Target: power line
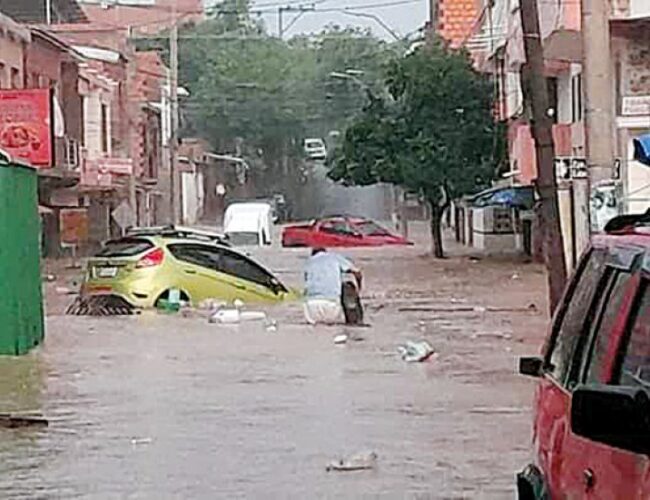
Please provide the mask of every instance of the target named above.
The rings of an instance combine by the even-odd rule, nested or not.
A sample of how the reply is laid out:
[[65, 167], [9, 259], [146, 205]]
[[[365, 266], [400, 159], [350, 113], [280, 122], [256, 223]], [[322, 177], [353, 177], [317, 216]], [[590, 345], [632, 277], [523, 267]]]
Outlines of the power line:
[[[302, 4], [305, 10], [312, 12], [319, 12], [323, 13], [332, 12], [353, 11], [367, 9], [384, 8], [421, 2], [424, 0], [394, 0], [389, 2], [373, 3], [354, 5], [342, 7], [310, 8], [313, 4]], [[212, 12], [216, 14], [237, 14], [241, 15], [250, 14], [256, 14], [275, 13], [277, 9], [275, 8], [249, 9], [248, 11], [244, 12], [232, 9], [228, 10], [222, 10], [215, 8]], [[277, 4], [276, 7], [287, 6], [287, 3]], [[286, 10], [293, 10], [290, 4]], [[298, 7], [295, 7], [296, 10], [303, 10]]]

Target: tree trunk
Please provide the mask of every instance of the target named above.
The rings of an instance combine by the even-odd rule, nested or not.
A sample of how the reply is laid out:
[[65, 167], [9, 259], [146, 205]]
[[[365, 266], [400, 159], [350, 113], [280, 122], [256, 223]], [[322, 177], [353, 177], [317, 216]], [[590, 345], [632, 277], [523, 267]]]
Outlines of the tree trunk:
[[431, 209], [430, 227], [432, 239], [432, 248], [434, 257], [441, 259], [445, 257], [444, 253], [442, 235], [442, 230], [441, 226], [444, 209], [434, 202], [429, 202]]
[[554, 145], [552, 131], [552, 122], [548, 113], [549, 107], [548, 89], [544, 72], [544, 62], [536, 0], [521, 0], [521, 11], [524, 45], [527, 62], [522, 69], [524, 101], [531, 104], [533, 118], [532, 125], [532, 135], [535, 141], [538, 170], [538, 176], [536, 184], [541, 200], [541, 222], [543, 234], [543, 245], [548, 284], [550, 312], [554, 312], [561, 299], [566, 280], [566, 266], [558, 205], [554, 160]]

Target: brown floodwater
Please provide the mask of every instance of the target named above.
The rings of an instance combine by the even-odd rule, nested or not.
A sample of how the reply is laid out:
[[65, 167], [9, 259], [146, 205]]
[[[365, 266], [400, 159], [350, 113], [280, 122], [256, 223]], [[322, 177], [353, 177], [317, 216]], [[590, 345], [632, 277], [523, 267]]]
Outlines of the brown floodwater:
[[[132, 317], [87, 318], [52, 315], [47, 318], [46, 345], [24, 358], [0, 358], [0, 412], [34, 412], [49, 418], [49, 428], [0, 430], [0, 497], [5, 498], [362, 498], [513, 498], [515, 473], [529, 461], [532, 382], [516, 375], [517, 356], [537, 352], [545, 334], [544, 278], [538, 266], [504, 261], [472, 261], [463, 256], [437, 262], [423, 256], [424, 246], [402, 249], [369, 249], [344, 252], [364, 268], [367, 287], [364, 293], [370, 327], [347, 330], [354, 340], [336, 346], [332, 339], [346, 328], [304, 326], [299, 303], [266, 310], [280, 325], [275, 333], [256, 323], [227, 326], [209, 324], [204, 312], [187, 317], [148, 313]], [[300, 285], [305, 250], [265, 250], [259, 256], [289, 284]], [[332, 459], [362, 451], [374, 451], [378, 456], [375, 470], [352, 472], [326, 472], [325, 467]], [[406, 364], [396, 351], [401, 342], [426, 339], [438, 353], [426, 363]]]

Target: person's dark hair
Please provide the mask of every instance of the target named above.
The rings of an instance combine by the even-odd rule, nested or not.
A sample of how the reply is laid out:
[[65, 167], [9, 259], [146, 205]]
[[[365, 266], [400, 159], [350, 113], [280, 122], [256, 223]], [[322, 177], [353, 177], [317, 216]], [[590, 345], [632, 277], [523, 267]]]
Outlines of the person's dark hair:
[[326, 252], [326, 249], [322, 247], [316, 247], [312, 249], [311, 255], [314, 256], [320, 253]]

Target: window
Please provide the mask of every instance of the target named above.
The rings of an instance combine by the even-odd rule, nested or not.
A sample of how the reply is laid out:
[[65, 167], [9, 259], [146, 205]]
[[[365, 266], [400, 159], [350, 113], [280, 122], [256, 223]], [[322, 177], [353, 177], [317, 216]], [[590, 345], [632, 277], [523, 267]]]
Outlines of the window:
[[321, 226], [321, 231], [333, 234], [340, 234], [347, 235], [352, 232], [348, 225], [346, 221], [342, 219], [336, 219], [323, 222]]
[[235, 253], [224, 250], [220, 250], [221, 254], [221, 260], [220, 271], [257, 284], [270, 288], [273, 280], [273, 276], [265, 270], [245, 257]]
[[259, 234], [256, 232], [233, 232], [228, 234], [230, 242], [232, 246], [256, 246], [260, 244], [259, 238]]
[[0, 64], [0, 88], [6, 88], [8, 87], [7, 82], [6, 72], [6, 68], [5, 64], [1, 63]]
[[174, 244], [169, 246], [169, 250], [177, 259], [206, 268], [214, 270], [219, 270], [219, 254], [215, 251], [217, 250], [201, 245]]
[[11, 70], [11, 87], [14, 89], [19, 89], [23, 87], [20, 75], [20, 70], [12, 67]]
[[571, 82], [572, 102], [572, 122], [580, 122], [583, 118], [582, 90], [582, 76], [579, 74], [572, 77]]
[[613, 326], [614, 327], [629, 284], [631, 275], [626, 272], [611, 273], [612, 278], [605, 293], [600, 294], [598, 310], [602, 310], [600, 315], [593, 324], [592, 332], [590, 336], [591, 342], [586, 358], [588, 363], [586, 378], [586, 383], [606, 383], [604, 369]]
[[168, 247], [173, 256], [180, 260], [220, 272], [267, 287], [272, 289], [277, 281], [272, 275], [259, 265], [247, 258], [234, 252], [229, 251], [221, 248], [213, 248], [206, 245], [174, 244]]
[[558, 79], [553, 77], [554, 78], [547, 78], [547, 85], [549, 104], [549, 108], [554, 111], [552, 118], [553, 123], [557, 123], [558, 119]]
[[584, 330], [589, 313], [592, 309], [592, 305], [605, 268], [605, 252], [595, 249], [582, 263], [571, 284], [571, 288], [564, 303], [556, 318], [553, 328], [553, 336], [546, 357], [546, 371], [561, 383], [565, 383], [571, 364], [572, 359], [579, 340]]
[[102, 152], [108, 153], [109, 149], [109, 113], [108, 106], [104, 104], [101, 104], [101, 142]]
[[391, 234], [387, 230], [372, 221], [363, 221], [356, 224], [355, 227], [362, 235], [369, 236], [386, 236]]
[[621, 385], [643, 386], [650, 389], [650, 281], [646, 280], [642, 285], [640, 294], [634, 306], [630, 321], [627, 344], [625, 348], [619, 380]]
[[150, 249], [154, 246], [149, 240], [129, 238], [127, 239], [117, 240], [108, 242], [104, 248], [95, 256], [99, 257], [129, 257], [138, 255]]

